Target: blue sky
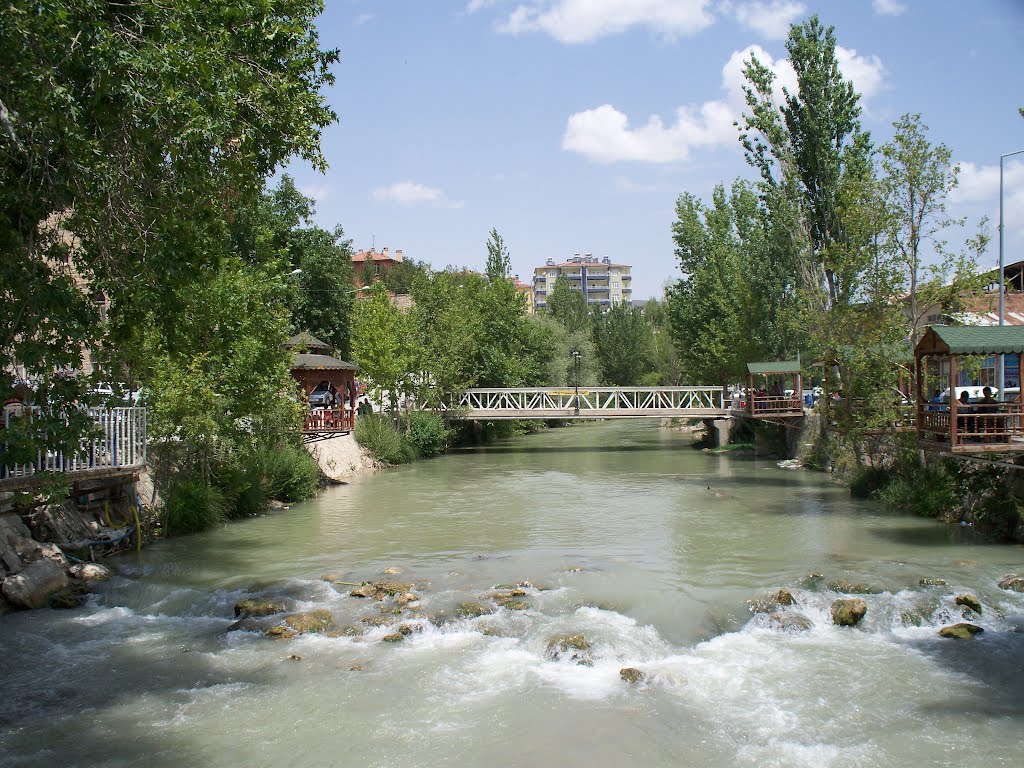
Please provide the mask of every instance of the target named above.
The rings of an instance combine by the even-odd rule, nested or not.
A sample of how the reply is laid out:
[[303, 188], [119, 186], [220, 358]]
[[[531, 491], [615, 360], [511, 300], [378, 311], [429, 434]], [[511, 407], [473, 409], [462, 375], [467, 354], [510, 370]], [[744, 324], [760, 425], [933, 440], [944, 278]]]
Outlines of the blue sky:
[[[707, 199], [715, 184], [750, 175], [731, 122], [741, 113], [740, 70], [751, 49], [786, 77], [784, 39], [789, 24], [815, 12], [836, 30], [842, 68], [863, 96], [863, 122], [878, 145], [891, 137], [891, 123], [905, 112], [920, 112], [934, 142], [949, 145], [961, 167], [961, 184], [951, 200], [951, 212], [974, 221], [988, 212], [993, 242], [982, 266], [995, 266], [1000, 155], [1024, 148], [1024, 77], [1024, 0], [847, 0], [831, 2], [780, 0], [329, 0], [319, 25], [323, 46], [341, 49], [335, 84], [325, 96], [341, 120], [326, 131], [323, 146], [330, 168], [324, 176], [297, 164], [288, 169], [304, 192], [317, 200], [317, 222], [328, 228], [341, 223], [355, 248], [386, 247], [440, 268], [450, 264], [482, 269], [489, 230], [496, 227], [509, 249], [514, 270], [528, 281], [534, 266], [583, 251], [633, 265], [635, 299], [661, 295], [664, 281], [680, 277], [670, 234], [676, 197], [686, 191]], [[1005, 261], [1024, 260], [1024, 157], [1005, 161]]]

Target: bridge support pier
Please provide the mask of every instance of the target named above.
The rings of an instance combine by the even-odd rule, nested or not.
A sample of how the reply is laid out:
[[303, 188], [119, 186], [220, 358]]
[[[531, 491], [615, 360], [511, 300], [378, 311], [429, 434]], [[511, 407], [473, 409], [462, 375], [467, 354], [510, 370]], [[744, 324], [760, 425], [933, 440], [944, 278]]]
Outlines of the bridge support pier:
[[707, 439], [711, 446], [716, 448], [728, 445], [733, 424], [733, 419], [725, 418], [727, 419], [703, 419], [706, 431]]

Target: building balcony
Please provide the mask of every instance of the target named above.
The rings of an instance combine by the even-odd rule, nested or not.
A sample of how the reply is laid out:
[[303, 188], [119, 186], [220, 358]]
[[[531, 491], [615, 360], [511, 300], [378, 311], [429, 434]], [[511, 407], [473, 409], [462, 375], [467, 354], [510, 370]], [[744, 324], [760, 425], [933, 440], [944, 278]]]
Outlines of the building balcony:
[[565, 275], [569, 280], [578, 281], [580, 281], [582, 278], [581, 274], [576, 273], [578, 274], [569, 274]]

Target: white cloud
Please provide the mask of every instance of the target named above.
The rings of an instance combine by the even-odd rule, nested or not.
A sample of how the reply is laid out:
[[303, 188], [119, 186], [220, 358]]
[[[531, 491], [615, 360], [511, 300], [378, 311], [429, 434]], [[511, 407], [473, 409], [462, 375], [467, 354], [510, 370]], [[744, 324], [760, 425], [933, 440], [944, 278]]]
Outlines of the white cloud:
[[906, 11], [906, 6], [894, 0], [873, 0], [873, 8], [876, 14], [883, 15], [900, 15]]
[[[972, 217], [989, 214], [993, 238], [998, 236], [999, 190], [999, 164], [979, 165], [969, 162], [960, 162], [958, 187], [949, 194], [949, 203], [960, 211], [968, 214]], [[1003, 213], [1007, 241], [1024, 243], [1024, 161], [1009, 159], [1004, 162], [1003, 193]], [[1015, 255], [1012, 260], [1020, 260]]]
[[394, 183], [386, 187], [379, 187], [372, 190], [371, 194], [374, 200], [381, 202], [390, 202], [405, 206], [426, 205], [447, 208], [461, 208], [463, 203], [448, 200], [443, 191], [409, 180]]
[[320, 203], [329, 199], [332, 195], [332, 189], [330, 185], [324, 184], [314, 184], [310, 185], [298, 185], [298, 191], [305, 196], [313, 199], [316, 203]]
[[806, 10], [806, 6], [795, 0], [751, 0], [735, 7], [734, 11], [737, 20], [742, 24], [755, 30], [768, 39], [782, 39], [788, 35], [791, 24], [804, 14]]
[[563, 43], [582, 43], [621, 33], [635, 26], [645, 26], [658, 35], [670, 39], [685, 35], [693, 35], [711, 26], [714, 20], [706, 8], [712, 0], [537, 0], [531, 4], [519, 4], [498, 27], [498, 31], [515, 35], [536, 31], [544, 32]]
[[469, 0], [464, 11], [465, 14], [469, 15], [473, 14], [482, 9], [486, 8], [495, 4], [499, 0]]
[[362, 13], [355, 18], [354, 22], [356, 26], [360, 26], [367, 23], [375, 18], [375, 14], [371, 13]]
[[[688, 160], [695, 149], [729, 145], [738, 146], [735, 123], [746, 109], [742, 88], [745, 82], [743, 70], [752, 56], [775, 73], [775, 96], [781, 102], [783, 86], [792, 93], [796, 88], [796, 75], [787, 58], [776, 60], [760, 46], [752, 45], [733, 53], [723, 67], [721, 86], [725, 98], [706, 101], [701, 104], [678, 106], [669, 125], [658, 115], [651, 115], [644, 124], [633, 127], [628, 116], [609, 103], [570, 115], [562, 139], [562, 149], [580, 154], [595, 162], [606, 163], [633, 161], [656, 163], [674, 163]], [[860, 56], [855, 50], [837, 47], [836, 54], [841, 70], [866, 100], [883, 85], [885, 70], [877, 56]]]
[[865, 101], [879, 91], [884, 83], [885, 73], [885, 68], [880, 59], [877, 55], [861, 56], [853, 49], [848, 49], [836, 45], [836, 58], [841, 71], [846, 78], [852, 81], [855, 89]]

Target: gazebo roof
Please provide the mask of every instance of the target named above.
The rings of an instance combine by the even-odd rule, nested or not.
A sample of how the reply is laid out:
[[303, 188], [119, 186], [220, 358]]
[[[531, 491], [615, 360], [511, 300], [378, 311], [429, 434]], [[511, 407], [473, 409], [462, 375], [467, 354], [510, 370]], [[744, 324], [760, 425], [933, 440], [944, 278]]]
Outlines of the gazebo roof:
[[750, 374], [760, 375], [783, 374], [792, 374], [800, 372], [800, 362], [797, 358], [793, 360], [781, 361], [751, 362], [747, 363], [747, 369]]
[[313, 336], [308, 331], [304, 331], [286, 340], [284, 344], [285, 348], [289, 349], [300, 348], [308, 350], [315, 353], [328, 353], [332, 350], [330, 345]]
[[359, 366], [330, 356], [318, 354], [299, 353], [294, 356], [294, 360], [292, 366], [292, 370], [348, 370], [359, 371]]
[[986, 355], [1024, 352], [1024, 326], [932, 326], [924, 333], [915, 350], [917, 356], [936, 353], [954, 355]]

